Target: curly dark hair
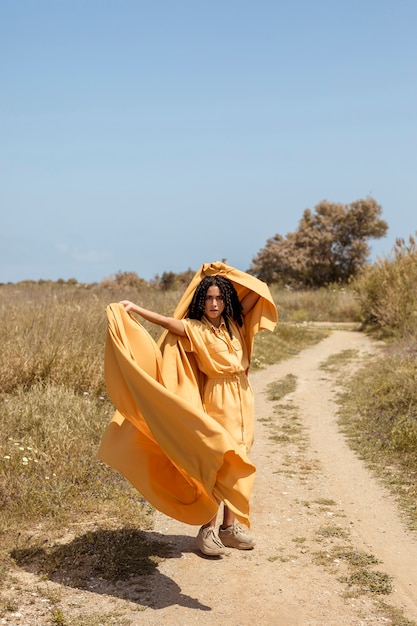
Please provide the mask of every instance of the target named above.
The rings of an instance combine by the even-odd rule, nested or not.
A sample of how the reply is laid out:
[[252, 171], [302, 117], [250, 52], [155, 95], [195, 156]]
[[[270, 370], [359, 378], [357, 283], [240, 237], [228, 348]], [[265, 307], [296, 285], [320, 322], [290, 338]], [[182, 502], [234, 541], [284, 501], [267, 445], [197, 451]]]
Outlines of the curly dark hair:
[[243, 319], [242, 314], [243, 308], [239, 299], [235, 288], [232, 282], [228, 278], [218, 275], [204, 277], [196, 289], [186, 315], [188, 318], [193, 319], [201, 320], [204, 314], [207, 291], [212, 286], [218, 287], [224, 299], [225, 308], [223, 312], [224, 322], [231, 338], [233, 336], [230, 328], [229, 319], [235, 321], [239, 326], [243, 326]]

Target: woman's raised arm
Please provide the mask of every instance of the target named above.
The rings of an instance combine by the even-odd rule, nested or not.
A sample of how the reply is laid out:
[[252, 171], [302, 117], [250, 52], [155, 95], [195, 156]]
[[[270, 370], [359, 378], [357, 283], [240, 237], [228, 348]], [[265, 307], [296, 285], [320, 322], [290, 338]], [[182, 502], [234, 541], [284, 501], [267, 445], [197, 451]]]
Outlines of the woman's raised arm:
[[247, 315], [253, 308], [260, 297], [257, 293], [251, 291], [242, 299], [241, 304], [243, 308], [243, 315]]
[[144, 308], [128, 300], [122, 300], [120, 303], [128, 313], [135, 313], [150, 322], [160, 326], [175, 334], [182, 336], [186, 334], [182, 320], [173, 317], [165, 316], [153, 311]]

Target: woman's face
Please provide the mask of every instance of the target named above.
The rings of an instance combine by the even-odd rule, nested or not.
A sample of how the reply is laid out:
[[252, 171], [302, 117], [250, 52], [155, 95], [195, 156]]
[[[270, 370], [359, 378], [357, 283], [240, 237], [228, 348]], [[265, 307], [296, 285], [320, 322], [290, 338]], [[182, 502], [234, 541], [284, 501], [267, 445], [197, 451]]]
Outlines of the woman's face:
[[214, 326], [219, 326], [221, 319], [221, 317], [225, 307], [224, 299], [222, 294], [218, 286], [210, 286], [207, 291], [206, 295], [204, 312], [206, 316], [209, 320]]

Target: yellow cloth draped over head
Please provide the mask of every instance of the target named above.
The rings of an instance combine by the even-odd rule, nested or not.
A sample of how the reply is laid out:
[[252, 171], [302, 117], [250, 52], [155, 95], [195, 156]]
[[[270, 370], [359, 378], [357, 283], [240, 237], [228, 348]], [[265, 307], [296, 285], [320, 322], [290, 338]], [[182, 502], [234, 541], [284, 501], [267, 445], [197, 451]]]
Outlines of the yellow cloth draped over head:
[[[104, 371], [107, 389], [116, 411], [102, 438], [98, 453], [98, 458], [117, 470], [156, 508], [167, 515], [183, 522], [194, 525], [204, 524], [216, 515], [220, 501], [227, 505], [239, 521], [249, 526], [249, 500], [254, 480], [255, 468], [238, 444], [223, 427], [203, 410], [200, 392], [201, 376], [191, 353], [186, 353], [176, 335], [165, 331], [157, 343], [136, 319], [128, 314], [120, 304], [110, 304], [107, 308], [108, 328], [106, 340]], [[174, 313], [174, 317], [182, 319], [186, 314], [196, 288], [205, 276], [222, 275], [229, 279], [236, 288], [240, 301], [252, 290], [260, 296], [254, 308], [249, 312], [244, 321], [246, 342], [250, 356], [255, 335], [261, 329], [274, 330], [277, 320], [277, 310], [267, 285], [255, 277], [220, 262], [202, 265], [189, 284]]]

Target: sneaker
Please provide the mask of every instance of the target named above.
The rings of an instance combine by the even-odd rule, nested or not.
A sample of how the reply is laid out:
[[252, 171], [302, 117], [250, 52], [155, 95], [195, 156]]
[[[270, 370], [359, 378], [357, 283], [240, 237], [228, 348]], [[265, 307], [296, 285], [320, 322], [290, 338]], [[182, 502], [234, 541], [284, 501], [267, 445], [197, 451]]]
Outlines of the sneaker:
[[210, 526], [202, 526], [196, 538], [196, 545], [199, 550], [204, 554], [210, 556], [220, 556], [226, 553], [224, 546], [220, 540], [214, 527]]
[[255, 546], [256, 542], [254, 538], [250, 533], [246, 527], [234, 521], [234, 524], [225, 528], [220, 525], [219, 536], [223, 545], [227, 547], [235, 548], [243, 550], [251, 549]]

